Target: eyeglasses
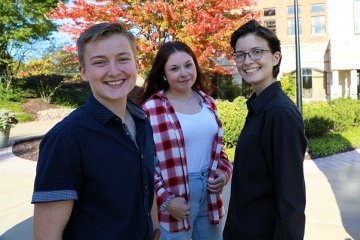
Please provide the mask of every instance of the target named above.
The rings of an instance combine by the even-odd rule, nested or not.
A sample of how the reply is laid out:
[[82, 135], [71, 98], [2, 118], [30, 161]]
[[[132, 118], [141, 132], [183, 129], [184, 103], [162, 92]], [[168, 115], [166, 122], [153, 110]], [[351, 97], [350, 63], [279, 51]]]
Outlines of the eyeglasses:
[[261, 59], [264, 51], [269, 51], [271, 50], [257, 49], [252, 49], [252, 50], [246, 53], [247, 52], [239, 51], [235, 52], [232, 54], [234, 57], [236, 62], [239, 63], [243, 63], [241, 62], [245, 61], [246, 55], [248, 55], [250, 59], [254, 61], [259, 60]]

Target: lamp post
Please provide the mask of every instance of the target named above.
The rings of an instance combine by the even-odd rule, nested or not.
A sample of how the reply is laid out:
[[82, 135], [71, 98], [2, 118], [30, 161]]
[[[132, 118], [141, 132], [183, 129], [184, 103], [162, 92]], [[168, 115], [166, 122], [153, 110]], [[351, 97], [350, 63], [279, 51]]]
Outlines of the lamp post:
[[294, 0], [294, 9], [295, 17], [294, 15], [295, 25], [295, 38], [296, 58], [296, 97], [297, 107], [298, 107], [301, 114], [302, 114], [302, 83], [301, 68], [300, 53], [300, 49], [299, 30], [299, 26], [298, 7], [298, 0]]

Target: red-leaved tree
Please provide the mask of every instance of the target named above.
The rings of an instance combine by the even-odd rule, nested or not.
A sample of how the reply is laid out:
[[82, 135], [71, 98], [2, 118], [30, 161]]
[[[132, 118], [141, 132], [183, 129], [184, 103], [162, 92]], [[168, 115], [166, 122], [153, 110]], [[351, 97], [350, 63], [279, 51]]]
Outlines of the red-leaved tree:
[[259, 14], [248, 10], [255, 4], [255, 0], [157, 0], [135, 1], [127, 0], [123, 1], [115, 0], [72, 0], [72, 4], [67, 5], [60, 2], [47, 16], [53, 19], [69, 19], [63, 25], [59, 27], [59, 31], [65, 32], [71, 35], [75, 41], [79, 35], [84, 29], [97, 22], [110, 21], [122, 21], [126, 23], [130, 29], [133, 29], [137, 37], [139, 52], [139, 58], [142, 66], [146, 68], [150, 66], [159, 46], [163, 43], [170, 40], [180, 40], [185, 42], [194, 50], [203, 69], [209, 73], [214, 72], [227, 72], [216, 64], [211, 60], [226, 53], [228, 57], [231, 52], [229, 42], [231, 33], [242, 24], [251, 18], [257, 18]]

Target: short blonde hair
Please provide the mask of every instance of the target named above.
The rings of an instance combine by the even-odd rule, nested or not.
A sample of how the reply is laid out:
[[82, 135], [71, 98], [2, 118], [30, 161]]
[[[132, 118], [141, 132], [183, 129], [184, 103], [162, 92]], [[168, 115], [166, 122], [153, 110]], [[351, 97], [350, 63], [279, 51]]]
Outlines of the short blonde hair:
[[76, 44], [77, 48], [80, 65], [82, 67], [84, 67], [84, 53], [85, 45], [90, 43], [91, 44], [103, 39], [107, 38], [115, 34], [120, 34], [127, 38], [134, 53], [134, 56], [136, 56], [136, 47], [135, 36], [131, 32], [126, 29], [125, 25], [119, 22], [104, 22], [93, 25], [82, 32], [78, 39]]

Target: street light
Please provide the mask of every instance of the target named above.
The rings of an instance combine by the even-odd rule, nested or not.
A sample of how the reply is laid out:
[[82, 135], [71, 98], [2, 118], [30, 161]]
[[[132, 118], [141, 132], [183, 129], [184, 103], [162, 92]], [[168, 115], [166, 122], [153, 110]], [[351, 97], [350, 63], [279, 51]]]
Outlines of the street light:
[[294, 9], [295, 17], [294, 15], [295, 25], [295, 38], [296, 58], [296, 87], [297, 91], [296, 97], [297, 107], [298, 107], [301, 114], [302, 114], [302, 83], [301, 78], [302, 80], [301, 73], [301, 69], [300, 52], [300, 48], [299, 31], [299, 27], [298, 8], [298, 1], [294, 0]]

